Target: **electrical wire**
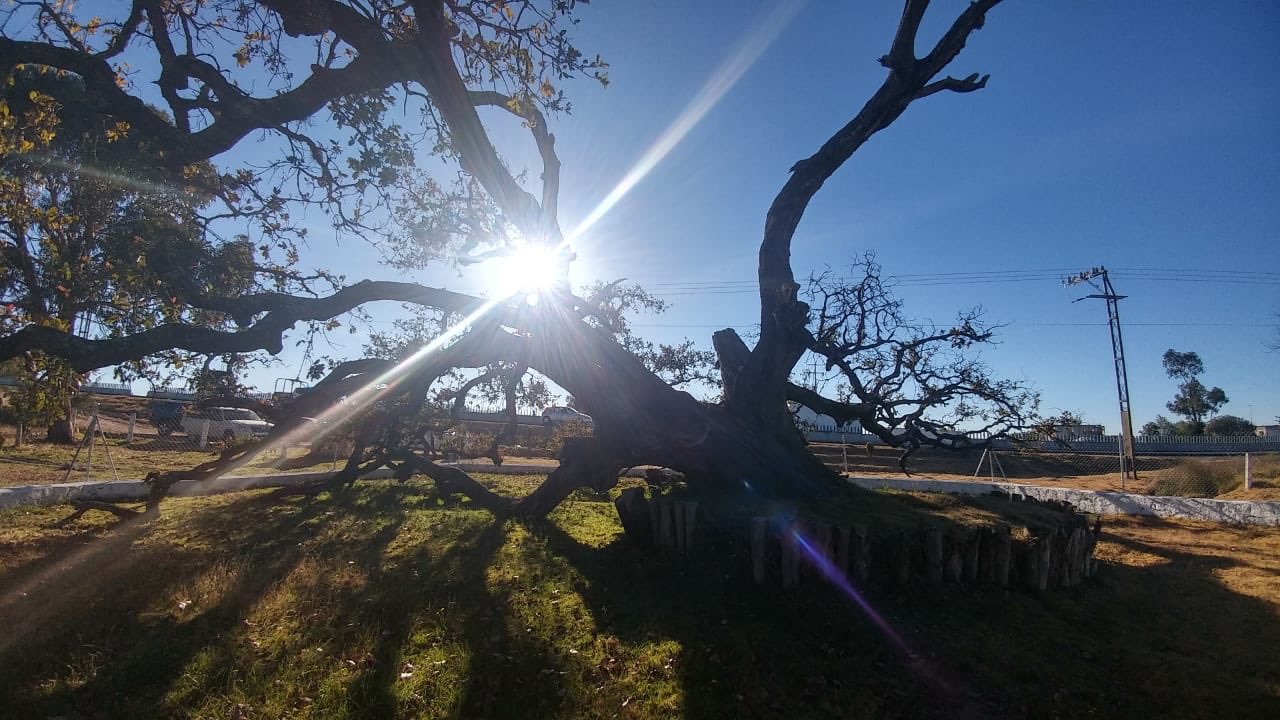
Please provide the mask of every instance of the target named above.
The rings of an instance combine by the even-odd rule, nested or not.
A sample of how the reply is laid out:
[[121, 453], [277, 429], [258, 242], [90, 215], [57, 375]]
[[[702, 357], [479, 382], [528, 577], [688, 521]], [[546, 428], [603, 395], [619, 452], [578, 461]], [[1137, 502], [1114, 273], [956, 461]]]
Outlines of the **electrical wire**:
[[[909, 287], [975, 285], [1060, 281], [1074, 270], [1066, 268], [1045, 268], [1041, 269], [923, 273], [908, 273], [883, 276], [886, 283], [896, 287]], [[1117, 267], [1108, 269], [1112, 277], [1124, 281], [1148, 281], [1238, 285], [1280, 286], [1280, 272], [1238, 270]], [[663, 297], [690, 295], [719, 295], [757, 293], [757, 280], [745, 280], [673, 281], [640, 284], [650, 288], [653, 295]], [[837, 276], [831, 279], [835, 282], [848, 282], [855, 278]]]

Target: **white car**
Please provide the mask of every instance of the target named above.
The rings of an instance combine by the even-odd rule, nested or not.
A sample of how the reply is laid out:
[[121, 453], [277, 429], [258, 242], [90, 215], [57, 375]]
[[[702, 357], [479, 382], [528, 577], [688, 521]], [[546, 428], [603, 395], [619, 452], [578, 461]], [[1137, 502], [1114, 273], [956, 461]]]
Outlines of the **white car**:
[[265, 437], [273, 426], [251, 410], [231, 407], [212, 407], [190, 411], [183, 416], [181, 423], [183, 429], [189, 437], [198, 438], [203, 435], [206, 421], [208, 422], [208, 440], [220, 440], [230, 443]]
[[593, 419], [588, 415], [579, 412], [572, 408], [561, 406], [554, 406], [546, 408], [542, 412], [543, 421], [546, 426], [564, 424], [572, 422], [581, 422], [588, 426], [593, 426]]

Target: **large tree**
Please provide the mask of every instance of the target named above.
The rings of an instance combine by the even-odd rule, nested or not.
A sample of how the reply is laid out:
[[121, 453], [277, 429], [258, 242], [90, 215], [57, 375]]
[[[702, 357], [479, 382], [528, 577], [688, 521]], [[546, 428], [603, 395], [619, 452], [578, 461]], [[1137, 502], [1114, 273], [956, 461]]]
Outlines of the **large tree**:
[[[243, 238], [217, 242], [206, 230], [200, 211], [210, 200], [199, 188], [211, 178], [210, 163], [194, 163], [180, 176], [155, 163], [151, 141], [140, 133], [130, 133], [123, 122], [97, 114], [80, 76], [29, 66], [9, 72], [0, 91], [0, 268], [0, 327], [9, 332], [26, 327], [39, 327], [77, 337], [122, 337], [167, 323], [181, 322], [204, 327], [224, 327], [229, 323], [224, 314], [184, 302], [190, 288], [216, 287], [225, 294], [251, 289], [255, 271], [268, 267]], [[20, 365], [20, 404], [30, 410], [28, 420], [44, 419], [50, 426], [50, 440], [71, 441], [67, 414], [81, 375], [60, 356], [29, 352]], [[151, 368], [162, 361], [171, 366], [184, 361], [172, 348], [150, 358], [136, 357], [117, 371], [128, 376]]]
[[[676, 468], [706, 489], [752, 489], [767, 496], [823, 496], [844, 485], [807, 450], [788, 413], [788, 400], [862, 427], [894, 446], [964, 447], [972, 443], [961, 424], [998, 434], [1024, 425], [1032, 397], [1020, 385], [997, 380], [963, 351], [992, 337], [976, 311], [942, 327], [910, 324], [872, 263], [859, 261], [853, 281], [814, 277], [806, 303], [790, 263], [791, 241], [811, 199], [863, 144], [921, 99], [943, 92], [968, 93], [985, 87], [987, 76], [946, 77], [946, 70], [998, 0], [972, 1], [921, 56], [915, 47], [928, 0], [908, 0], [882, 64], [885, 80], [852, 118], [794, 166], [765, 214], [758, 264], [760, 332], [751, 348], [731, 329], [713, 335], [723, 393], [719, 404], [704, 403], [670, 385], [641, 357], [651, 351], [620, 332], [615, 308], [557, 287], [545, 288], [535, 306], [518, 297], [482, 299], [406, 283], [366, 281], [311, 295], [278, 291], [189, 293], [186, 302], [234, 317], [236, 330], [171, 323], [117, 337], [83, 337], [32, 324], [10, 332], [0, 356], [33, 350], [63, 357], [78, 370], [109, 366], [177, 348], [206, 355], [281, 349], [285, 332], [299, 322], [324, 322], [376, 299], [406, 302], [439, 312], [446, 330], [399, 362], [375, 358], [340, 363], [291, 410], [310, 416], [342, 395], [363, 409], [356, 450], [339, 480], [385, 464], [425, 474], [496, 509], [542, 515], [577, 487], [611, 488], [622, 468], [645, 463]], [[311, 204], [327, 211], [337, 227], [372, 239], [401, 268], [452, 258], [468, 262], [529, 247], [568, 256], [557, 213], [560, 167], [547, 118], [568, 108], [563, 81], [581, 75], [605, 81], [603, 61], [576, 48], [569, 39], [576, 3], [484, 0], [284, 0], [184, 2], [137, 0], [112, 19], [78, 17], [66, 3], [27, 2], [16, 9], [33, 29], [22, 38], [0, 37], [0, 68], [36, 64], [80, 77], [94, 111], [160, 147], [159, 161], [176, 172], [210, 160], [254, 134], [268, 132], [283, 150], [275, 158], [220, 174], [213, 192], [227, 215], [255, 220], [261, 232], [284, 233], [280, 208]], [[514, 399], [521, 378], [531, 369], [567, 390], [595, 420], [595, 435], [565, 445], [560, 466], [536, 492], [516, 503], [492, 495], [455, 469], [440, 467], [407, 449], [398, 424], [417, 413], [438, 383], [454, 380], [455, 394], [497, 379]], [[536, 185], [506, 167], [491, 142], [478, 108], [495, 108], [526, 128], [543, 164]], [[791, 383], [792, 370], [806, 353], [816, 354], [845, 390], [832, 399]], [[158, 491], [180, 477], [204, 477], [246, 460], [248, 449], [196, 470], [158, 478]], [[146, 106], [151, 98], [163, 102], [167, 117]]]

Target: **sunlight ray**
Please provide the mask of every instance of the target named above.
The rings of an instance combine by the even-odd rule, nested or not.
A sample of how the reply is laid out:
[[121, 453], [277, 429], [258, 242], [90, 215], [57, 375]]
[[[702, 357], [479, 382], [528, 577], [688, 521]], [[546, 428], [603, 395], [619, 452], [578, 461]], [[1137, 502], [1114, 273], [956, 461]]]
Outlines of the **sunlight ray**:
[[499, 305], [507, 301], [519, 289], [512, 289], [504, 294], [487, 300], [471, 313], [444, 331], [430, 342], [394, 366], [363, 385], [342, 402], [329, 407], [316, 418], [316, 427], [299, 427], [272, 441], [267, 448], [298, 443], [305, 437], [314, 443], [336, 430], [339, 423], [344, 417], [353, 415], [395, 390], [395, 383], [418, 364], [459, 337], [476, 322]]
[[582, 236], [603, 217], [633, 188], [686, 136], [737, 82], [792, 21], [804, 4], [803, 0], [778, 3], [769, 14], [761, 17], [732, 53], [717, 69], [685, 108], [598, 205], [566, 236], [560, 245], [567, 245]]
[[155, 183], [135, 179], [122, 174], [108, 171], [87, 163], [74, 163], [56, 155], [46, 153], [30, 152], [20, 156], [25, 160], [41, 163], [59, 170], [108, 183], [128, 191], [149, 194], [180, 193], [182, 191]]

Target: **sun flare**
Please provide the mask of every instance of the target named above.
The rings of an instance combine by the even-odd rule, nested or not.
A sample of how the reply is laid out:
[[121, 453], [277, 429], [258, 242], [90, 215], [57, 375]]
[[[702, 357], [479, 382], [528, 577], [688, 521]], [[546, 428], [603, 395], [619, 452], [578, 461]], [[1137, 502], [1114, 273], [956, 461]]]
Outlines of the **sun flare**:
[[511, 295], [519, 293], [535, 293], [552, 288], [559, 282], [564, 271], [564, 256], [557, 246], [520, 244], [511, 253], [499, 258], [491, 284], [495, 292]]

